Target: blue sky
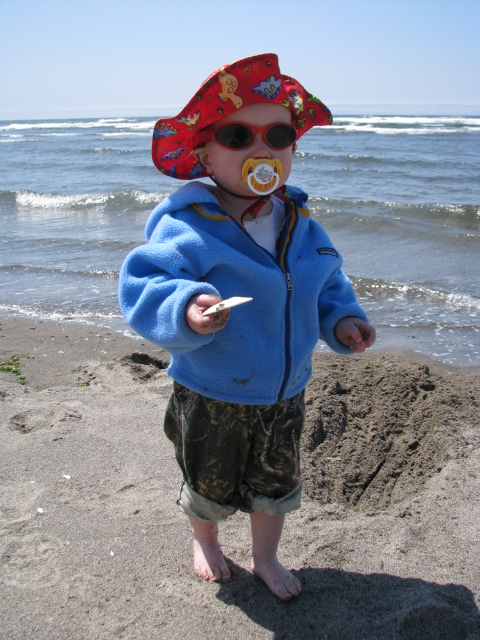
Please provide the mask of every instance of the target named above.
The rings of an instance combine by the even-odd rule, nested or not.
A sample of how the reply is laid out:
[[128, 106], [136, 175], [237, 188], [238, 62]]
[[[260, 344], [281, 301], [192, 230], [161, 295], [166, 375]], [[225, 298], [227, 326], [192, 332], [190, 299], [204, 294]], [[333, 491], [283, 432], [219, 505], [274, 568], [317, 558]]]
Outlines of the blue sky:
[[159, 115], [184, 105], [208, 74], [223, 64], [256, 53], [271, 51], [278, 53], [282, 72], [292, 75], [338, 113], [427, 113], [480, 114], [480, 52], [478, 30], [480, 23], [480, 0], [237, 0], [207, 0], [168, 2], [160, 0], [0, 0], [0, 119], [128, 115]]

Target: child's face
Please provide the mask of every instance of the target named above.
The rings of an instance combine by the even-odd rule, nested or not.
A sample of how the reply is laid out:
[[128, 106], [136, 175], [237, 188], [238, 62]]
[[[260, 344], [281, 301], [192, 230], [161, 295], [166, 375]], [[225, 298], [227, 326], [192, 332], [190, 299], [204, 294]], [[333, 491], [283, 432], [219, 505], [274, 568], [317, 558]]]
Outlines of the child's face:
[[[245, 148], [232, 150], [224, 147], [212, 140], [202, 147], [194, 151], [195, 157], [202, 163], [209, 175], [215, 178], [218, 184], [234, 194], [252, 197], [252, 193], [242, 178], [242, 168], [247, 158], [260, 159], [279, 159], [283, 168], [282, 176], [278, 187], [282, 186], [287, 180], [290, 174], [294, 149], [293, 144], [284, 149], [273, 149], [265, 143], [261, 134], [259, 132], [251, 145]], [[291, 115], [289, 110], [278, 104], [267, 105], [263, 104], [254, 104], [240, 109], [234, 113], [222, 119], [221, 124], [239, 122], [258, 127], [262, 127], [277, 123], [291, 124]]]

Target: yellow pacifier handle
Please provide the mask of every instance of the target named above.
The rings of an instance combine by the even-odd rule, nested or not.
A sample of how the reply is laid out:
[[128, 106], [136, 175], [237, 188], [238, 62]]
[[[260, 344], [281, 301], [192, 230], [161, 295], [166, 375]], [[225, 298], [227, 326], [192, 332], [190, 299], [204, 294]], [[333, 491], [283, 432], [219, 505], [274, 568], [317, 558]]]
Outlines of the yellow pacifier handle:
[[258, 159], [248, 158], [245, 162], [242, 169], [242, 177], [244, 181], [255, 194], [264, 195], [271, 193], [277, 189], [282, 175], [282, 165], [279, 159]]

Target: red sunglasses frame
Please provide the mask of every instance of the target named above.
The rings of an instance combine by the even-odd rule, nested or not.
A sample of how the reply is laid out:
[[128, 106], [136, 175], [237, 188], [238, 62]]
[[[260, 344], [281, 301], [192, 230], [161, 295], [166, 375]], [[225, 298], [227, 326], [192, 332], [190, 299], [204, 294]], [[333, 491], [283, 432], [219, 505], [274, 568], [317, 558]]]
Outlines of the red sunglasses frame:
[[[218, 123], [200, 132], [199, 137], [199, 143], [202, 144], [212, 140], [224, 148], [235, 151], [236, 150], [244, 150], [253, 144], [257, 135], [261, 133], [264, 143], [270, 148], [276, 150], [283, 150], [294, 144], [298, 138], [298, 130], [291, 124], [283, 122], [277, 122], [261, 127], [256, 126], [242, 122], [231, 122], [229, 123]], [[253, 134], [250, 142], [244, 146], [238, 147], [230, 147], [221, 143], [215, 136], [217, 131], [225, 127], [233, 126], [234, 125], [243, 126], [249, 130]], [[278, 125], [290, 127], [295, 133], [295, 137], [289, 144], [284, 147], [276, 147], [271, 145], [268, 141], [266, 135], [269, 130]]]

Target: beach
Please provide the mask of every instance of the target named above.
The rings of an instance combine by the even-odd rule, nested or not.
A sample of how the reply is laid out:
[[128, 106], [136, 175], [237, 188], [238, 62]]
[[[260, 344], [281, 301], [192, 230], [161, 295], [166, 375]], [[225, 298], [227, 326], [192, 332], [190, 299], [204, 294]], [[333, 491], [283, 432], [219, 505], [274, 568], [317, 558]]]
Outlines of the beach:
[[287, 516], [279, 557], [302, 581], [303, 593], [290, 603], [279, 602], [249, 570], [250, 537], [248, 516], [239, 512], [220, 526], [221, 543], [234, 578], [226, 584], [205, 583], [193, 576], [190, 528], [176, 504], [181, 479], [170, 444], [163, 433], [163, 415], [172, 384], [166, 373], [168, 355], [147, 342], [99, 326], [4, 317], [0, 319], [1, 479], [0, 639], [10, 640], [199, 638], [295, 638], [335, 640], [479, 639], [480, 635], [480, 561], [478, 532], [480, 523], [480, 369], [457, 367], [405, 350], [387, 349], [352, 357], [315, 352], [313, 375], [306, 392], [307, 416], [302, 445], [303, 500], [301, 509]]

